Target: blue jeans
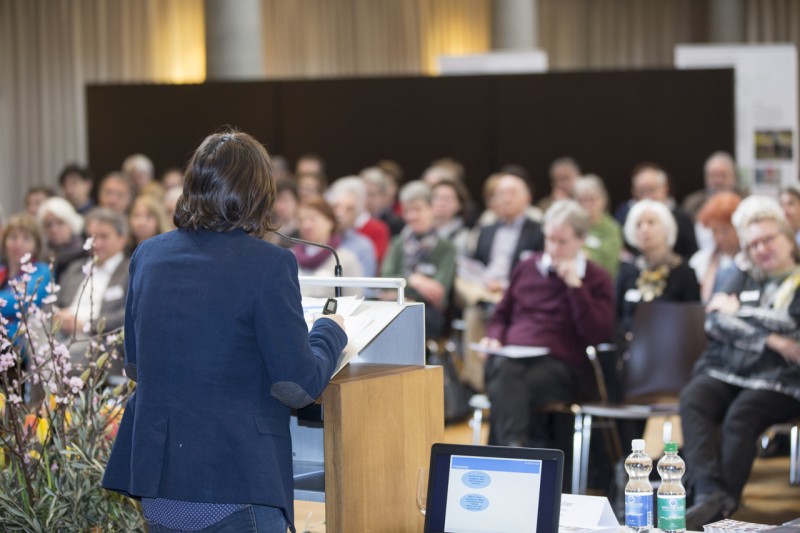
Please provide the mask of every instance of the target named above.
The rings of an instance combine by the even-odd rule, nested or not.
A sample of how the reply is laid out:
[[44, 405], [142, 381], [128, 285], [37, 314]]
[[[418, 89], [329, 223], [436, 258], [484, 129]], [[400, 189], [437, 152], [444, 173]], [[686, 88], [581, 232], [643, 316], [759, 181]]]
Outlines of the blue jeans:
[[[258, 505], [249, 505], [233, 513], [219, 522], [199, 531], [199, 533], [286, 533], [288, 524], [281, 510], [274, 507]], [[171, 529], [151, 521], [147, 521], [148, 533], [186, 533], [179, 530]]]

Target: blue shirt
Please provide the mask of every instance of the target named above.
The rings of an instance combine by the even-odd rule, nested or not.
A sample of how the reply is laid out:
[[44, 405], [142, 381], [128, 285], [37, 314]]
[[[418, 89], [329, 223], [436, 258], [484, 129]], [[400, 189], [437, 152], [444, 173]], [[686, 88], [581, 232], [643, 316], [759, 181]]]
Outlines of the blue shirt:
[[[30, 274], [31, 278], [27, 285], [27, 295], [34, 295], [33, 303], [41, 307], [42, 301], [47, 294], [47, 287], [51, 280], [49, 265], [43, 262], [32, 263], [36, 270]], [[19, 321], [16, 315], [20, 310], [14, 308], [18, 303], [14, 290], [8, 282], [0, 291], [0, 299], [4, 300], [5, 304], [0, 308], [0, 312], [5, 319], [9, 322], [7, 326], [8, 334], [9, 338], [13, 338], [17, 331], [19, 326]], [[20, 272], [14, 279], [21, 279], [24, 273]]]

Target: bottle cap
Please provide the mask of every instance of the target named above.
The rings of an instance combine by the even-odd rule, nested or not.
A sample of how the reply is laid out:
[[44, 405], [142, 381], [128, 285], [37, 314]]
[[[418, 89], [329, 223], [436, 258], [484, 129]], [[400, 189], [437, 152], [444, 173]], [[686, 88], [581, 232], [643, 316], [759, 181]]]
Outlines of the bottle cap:
[[645, 440], [643, 439], [633, 439], [632, 442], [631, 447], [632, 445], [632, 451], [636, 452], [637, 451], [644, 451], [645, 447]]
[[664, 451], [670, 453], [676, 453], [678, 450], [678, 444], [675, 442], [666, 442], [664, 445]]

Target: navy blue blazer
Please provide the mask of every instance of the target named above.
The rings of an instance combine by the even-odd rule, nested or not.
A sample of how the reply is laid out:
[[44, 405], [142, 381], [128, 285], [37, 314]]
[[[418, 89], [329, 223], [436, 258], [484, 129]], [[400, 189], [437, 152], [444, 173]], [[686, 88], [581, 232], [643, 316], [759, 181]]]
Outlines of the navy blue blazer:
[[130, 376], [137, 380], [137, 390], [127, 404], [101, 486], [134, 497], [163, 498], [196, 502], [259, 504], [280, 507], [293, 525], [292, 455], [289, 428], [290, 410], [312, 403], [328, 383], [347, 339], [345, 333], [331, 320], [318, 320], [309, 334], [303, 317], [296, 260], [291, 252], [247, 235], [243, 230], [225, 232], [176, 230], [148, 240], [138, 246], [131, 260], [125, 322], [125, 363]]

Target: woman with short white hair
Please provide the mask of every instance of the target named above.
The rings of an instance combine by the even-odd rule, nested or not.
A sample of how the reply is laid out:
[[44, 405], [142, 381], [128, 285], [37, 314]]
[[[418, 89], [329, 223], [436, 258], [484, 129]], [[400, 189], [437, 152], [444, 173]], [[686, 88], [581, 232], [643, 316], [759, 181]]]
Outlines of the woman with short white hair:
[[677, 302], [700, 301], [699, 287], [695, 274], [685, 261], [673, 250], [677, 237], [677, 225], [671, 212], [665, 204], [652, 200], [640, 200], [631, 208], [624, 226], [625, 240], [639, 250], [642, 254], [631, 261], [621, 262], [617, 284], [617, 318], [626, 336], [631, 331], [634, 313], [637, 303], [656, 300]]
[[46, 249], [43, 257], [53, 261], [55, 278], [58, 279], [60, 275], [73, 260], [87, 256], [87, 254], [83, 249], [83, 237], [84, 219], [66, 199], [59, 197], [51, 197], [43, 202], [37, 212], [37, 222], [43, 236]]

